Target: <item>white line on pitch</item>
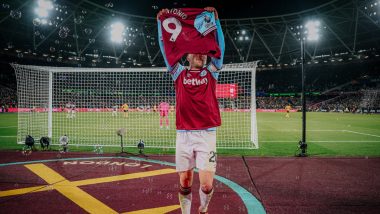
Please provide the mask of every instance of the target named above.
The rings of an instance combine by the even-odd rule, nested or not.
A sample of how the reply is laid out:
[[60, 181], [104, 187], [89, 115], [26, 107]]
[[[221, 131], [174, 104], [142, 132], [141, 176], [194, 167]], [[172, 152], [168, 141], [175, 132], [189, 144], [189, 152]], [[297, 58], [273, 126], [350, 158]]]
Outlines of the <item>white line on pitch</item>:
[[346, 140], [348, 141], [342, 140], [340, 141], [308, 141], [311, 142], [317, 142], [315, 143], [322, 142], [350, 142], [357, 143], [355, 142], [359, 143], [363, 143], [372, 142], [380, 143], [380, 141], [354, 141]]
[[[275, 131], [273, 130], [280, 131], [301, 131], [301, 129], [259, 129], [259, 131]], [[341, 131], [339, 132], [344, 132], [344, 130], [308, 130], [306, 131], [317, 132], [336, 132]]]
[[375, 135], [371, 134], [358, 132], [347, 130], [343, 130], [344, 132], [348, 132], [362, 135], [371, 136], [380, 138], [380, 136], [379, 135]]
[[[330, 143], [337, 142], [346, 142], [351, 143], [349, 142], [358, 143], [364, 143], [373, 142], [380, 143], [380, 141], [355, 141], [343, 140], [339, 141], [335, 140], [336, 141], [308, 141], [306, 142], [315, 143], [330, 142]], [[296, 140], [292, 141], [260, 141], [259, 139], [259, 143], [261, 142], [265, 142], [263, 143], [268, 142], [296, 142]]]
[[1, 137], [6, 137], [4, 138], [11, 137], [18, 137], [16, 136], [0, 136]]
[[17, 126], [7, 126], [3, 127], [0, 127], [0, 129], [5, 128], [17, 128]]

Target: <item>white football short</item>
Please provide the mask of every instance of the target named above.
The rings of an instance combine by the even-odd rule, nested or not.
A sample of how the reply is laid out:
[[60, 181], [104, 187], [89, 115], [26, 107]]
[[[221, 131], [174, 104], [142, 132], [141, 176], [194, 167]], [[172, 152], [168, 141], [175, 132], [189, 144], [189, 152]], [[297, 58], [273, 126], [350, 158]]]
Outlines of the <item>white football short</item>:
[[201, 130], [199, 131], [181, 131], [177, 132], [176, 141], [176, 169], [178, 172], [190, 170], [196, 167], [201, 170], [215, 172], [216, 170], [216, 131], [211, 131]]

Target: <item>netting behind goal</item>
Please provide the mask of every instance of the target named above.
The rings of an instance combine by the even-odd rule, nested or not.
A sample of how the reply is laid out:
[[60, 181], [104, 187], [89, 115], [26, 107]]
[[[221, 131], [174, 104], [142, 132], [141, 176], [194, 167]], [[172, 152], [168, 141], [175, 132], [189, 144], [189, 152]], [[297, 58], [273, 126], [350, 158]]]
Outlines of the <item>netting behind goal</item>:
[[[136, 147], [138, 141], [143, 139], [146, 147], [165, 148], [175, 148], [175, 93], [173, 80], [164, 68], [85, 68], [51, 67], [21, 65], [13, 64], [17, 78], [18, 108], [18, 143], [23, 143], [27, 134], [38, 140], [46, 135], [52, 139], [52, 144], [59, 144], [59, 139], [63, 134], [68, 136], [70, 145], [85, 146], [120, 146], [121, 137], [117, 135], [117, 131], [121, 129], [127, 130], [122, 140], [125, 147]], [[225, 65], [219, 77], [217, 88], [217, 95], [222, 117], [222, 126], [217, 129], [217, 144], [218, 148], [240, 149], [245, 148], [258, 148], [258, 143], [256, 122], [255, 89], [255, 80], [256, 62]], [[161, 128], [160, 123], [159, 104], [166, 101], [170, 106], [170, 111], [168, 116], [169, 126], [164, 119]]]

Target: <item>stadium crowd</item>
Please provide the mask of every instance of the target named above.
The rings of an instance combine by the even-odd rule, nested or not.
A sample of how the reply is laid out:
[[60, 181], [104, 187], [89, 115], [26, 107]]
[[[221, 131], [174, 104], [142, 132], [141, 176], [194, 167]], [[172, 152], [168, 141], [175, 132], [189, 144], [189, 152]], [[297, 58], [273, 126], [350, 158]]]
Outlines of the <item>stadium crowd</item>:
[[257, 108], [266, 109], [282, 109], [286, 107], [284, 106], [290, 105], [295, 107], [296, 106], [300, 106], [301, 104], [301, 100], [300, 98], [292, 97], [257, 97], [256, 104], [257, 104]]
[[0, 112], [8, 112], [8, 109], [17, 106], [17, 98], [16, 91], [13, 89], [0, 85]]
[[361, 108], [361, 103], [363, 95], [360, 93], [354, 93], [356, 94], [345, 95], [332, 98], [328, 100], [324, 100], [317, 103], [311, 104], [309, 107], [309, 111], [330, 112], [356, 112], [360, 110]]

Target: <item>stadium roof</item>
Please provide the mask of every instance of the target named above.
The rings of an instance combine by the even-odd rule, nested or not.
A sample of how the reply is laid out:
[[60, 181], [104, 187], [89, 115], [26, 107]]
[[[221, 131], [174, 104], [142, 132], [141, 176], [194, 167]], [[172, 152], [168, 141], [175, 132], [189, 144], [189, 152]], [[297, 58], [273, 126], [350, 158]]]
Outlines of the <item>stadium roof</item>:
[[[360, 0], [356, 1], [338, 0], [327, 1], [323, 0], [306, 1], [296, 0], [289, 0], [273, 2], [267, 1], [242, 1], [239, 5], [232, 1], [203, 0], [199, 1], [177, 1], [141, 0], [137, 1], [69, 0], [58, 0], [52, 1], [52, 7], [47, 17], [39, 17], [35, 11], [38, 6], [40, 0], [7, 0], [0, 4], [0, 55], [3, 61], [33, 64], [44, 64], [62, 66], [128, 67], [137, 66], [163, 66], [163, 61], [157, 42], [157, 28], [154, 16], [160, 8], [185, 7], [203, 7], [209, 5], [214, 6], [218, 9], [221, 19], [226, 42], [225, 63], [261, 60], [266, 67], [290, 66], [299, 63], [299, 51], [300, 47], [297, 33], [302, 33], [301, 27], [309, 20], [320, 20], [321, 26], [321, 33], [320, 40], [316, 43], [308, 43], [306, 49], [306, 57], [309, 63], [337, 63], [343, 61], [351, 61], [375, 58], [379, 61], [380, 37], [380, 0]], [[125, 41], [121, 44], [111, 43], [110, 36], [111, 24], [117, 21], [122, 22], [126, 27]], [[45, 2], [50, 0], [41, 0]]]
[[208, 6], [214, 6], [219, 12], [221, 17], [225, 19], [234, 18], [232, 19], [241, 18], [245, 18], [269, 16], [279, 15], [296, 12], [320, 6], [332, 0], [289, 0], [275, 1], [249, 0], [251, 1], [243, 0], [238, 1], [224, 0], [165, 0], [167, 1], [159, 0], [150, 0], [128, 1], [115, 1], [93, 0], [92, 2], [102, 6], [108, 7], [118, 11], [135, 15], [150, 17], [154, 17], [158, 10], [164, 8], [191, 7], [195, 7], [200, 8]]

